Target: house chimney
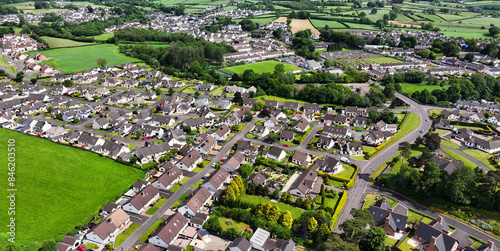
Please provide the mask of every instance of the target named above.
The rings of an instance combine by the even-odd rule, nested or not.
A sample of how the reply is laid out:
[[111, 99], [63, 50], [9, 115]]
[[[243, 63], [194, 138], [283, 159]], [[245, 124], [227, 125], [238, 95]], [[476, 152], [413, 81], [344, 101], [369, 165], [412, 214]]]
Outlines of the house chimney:
[[493, 248], [494, 244], [490, 239], [487, 243], [488, 247]]
[[432, 235], [430, 242], [434, 247], [436, 245], [437, 237], [433, 236]]

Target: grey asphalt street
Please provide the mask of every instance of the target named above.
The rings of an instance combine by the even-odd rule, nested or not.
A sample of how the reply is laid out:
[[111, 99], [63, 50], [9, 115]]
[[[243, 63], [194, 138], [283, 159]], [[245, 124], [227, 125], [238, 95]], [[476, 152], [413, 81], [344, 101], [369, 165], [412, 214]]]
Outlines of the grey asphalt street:
[[193, 185], [201, 179], [206, 174], [214, 170], [211, 166], [217, 163], [221, 158], [225, 156], [229, 153], [233, 146], [238, 140], [242, 138], [242, 135], [246, 135], [256, 122], [258, 118], [256, 116], [252, 121], [248, 123], [241, 131], [233, 136], [228, 142], [224, 143], [218, 155], [199, 173], [184, 183], [170, 198], [156, 213], [147, 220], [124, 242], [119, 246], [117, 250], [129, 250], [132, 246], [157, 220], [161, 218], [164, 213], [186, 192], [191, 189], [191, 185]]

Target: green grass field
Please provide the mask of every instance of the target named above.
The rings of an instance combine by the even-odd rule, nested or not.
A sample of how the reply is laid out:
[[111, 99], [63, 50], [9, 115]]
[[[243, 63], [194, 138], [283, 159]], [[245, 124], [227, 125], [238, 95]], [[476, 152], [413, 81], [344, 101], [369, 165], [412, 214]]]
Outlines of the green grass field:
[[90, 45], [94, 45], [95, 43], [80, 42], [67, 39], [58, 38], [45, 36], [40, 37], [46, 42], [51, 49], [61, 48], [70, 47], [74, 47]]
[[42, 51], [42, 54], [48, 57], [52, 57], [52, 59], [44, 62], [48, 65], [53, 67], [65, 73], [78, 72], [90, 68], [97, 67], [96, 58], [105, 58], [107, 61], [107, 65], [117, 65], [126, 62], [138, 62], [139, 60], [134, 58], [128, 57], [119, 53], [117, 45], [103, 44], [99, 45], [86, 46], [84, 50], [78, 47], [54, 49]]
[[334, 175], [350, 179], [352, 176], [355, 170], [355, 168], [351, 166], [343, 164], [342, 167], [343, 165], [344, 170]]
[[[286, 210], [290, 211], [294, 219], [296, 219], [300, 217], [304, 211], [303, 209], [297, 208], [290, 205], [285, 204], [277, 202], [271, 202], [272, 205], [278, 205], [278, 206], [282, 212]], [[263, 203], [267, 203], [269, 200], [250, 195], [245, 194], [240, 197], [241, 200], [244, 201], [254, 204], [258, 204], [261, 200]]]
[[114, 33], [112, 32], [105, 32], [104, 34], [97, 36], [92, 37], [96, 40], [106, 40], [114, 36]]
[[[23, 245], [50, 240], [60, 241], [65, 234], [74, 232], [76, 226], [83, 226], [89, 222], [106, 203], [115, 200], [129, 188], [135, 180], [143, 178], [144, 172], [120, 164], [111, 160], [86, 151], [56, 144], [56, 143], [4, 129], [0, 129], [0, 145], [3, 149], [7, 149], [8, 139], [14, 139], [16, 143], [16, 188], [20, 189], [16, 193], [16, 229], [17, 233], [16, 243]], [[7, 153], [5, 150], [0, 161], [1, 166], [7, 167]], [[4, 208], [8, 208], [5, 188], [4, 195], [0, 200]], [[7, 235], [4, 230], [0, 235], [0, 243], [6, 243]], [[1, 222], [8, 222], [8, 216], [6, 212], [0, 216]], [[7, 171], [0, 173], [2, 180], [7, 180]], [[33, 250], [28, 247], [21, 250]]]
[[459, 161], [462, 161], [465, 165], [466, 166], [473, 168], [474, 168], [478, 165], [476, 165], [471, 161], [464, 157], [450, 150], [446, 149], [442, 149], [446, 154], [451, 155], [449, 156]]
[[328, 25], [331, 28], [347, 28], [344, 25], [336, 21], [332, 21], [316, 19], [311, 19], [311, 23], [318, 29], [322, 28]]
[[456, 149], [460, 148], [458, 147], [460, 146], [455, 143], [451, 141], [447, 140], [441, 140], [441, 145]]
[[232, 73], [243, 74], [245, 70], [250, 69], [251, 69], [256, 73], [261, 74], [265, 72], [273, 72], [274, 70], [275, 65], [280, 64], [280, 63], [284, 65], [285, 72], [293, 71], [296, 70], [300, 70], [301, 68], [288, 64], [279, 62], [277, 61], [264, 61], [266, 62], [262, 62], [253, 64], [249, 64], [231, 67], [220, 69], [225, 72]]
[[[401, 84], [403, 94], [404, 93], [410, 94], [410, 95], [416, 91], [422, 91], [425, 89], [426, 89], [430, 92], [431, 92], [436, 89], [440, 89], [442, 88], [438, 85], [417, 84], [416, 84]], [[451, 85], [446, 85], [445, 84], [444, 89], [446, 89]]]
[[247, 229], [250, 226], [247, 224], [242, 222], [234, 221], [234, 220], [223, 217], [219, 217], [218, 220], [223, 231], [226, 231], [231, 228], [234, 228], [238, 231], [236, 232], [240, 232]]
[[469, 155], [478, 160], [489, 168], [493, 170], [496, 170], [496, 167], [491, 164], [489, 160], [489, 159], [492, 155], [482, 151], [475, 149], [465, 149], [467, 150], [463, 150], [463, 152]]

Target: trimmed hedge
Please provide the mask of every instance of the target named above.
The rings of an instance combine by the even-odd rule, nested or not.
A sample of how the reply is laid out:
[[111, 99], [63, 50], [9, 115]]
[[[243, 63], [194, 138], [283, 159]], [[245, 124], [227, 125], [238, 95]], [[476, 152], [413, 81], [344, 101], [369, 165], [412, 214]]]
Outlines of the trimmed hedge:
[[329, 174], [319, 171], [318, 172], [319, 175], [325, 177], [323, 176], [328, 175], [329, 179], [330, 179], [341, 182], [346, 182], [346, 188], [348, 189], [352, 187], [354, 185], [355, 177], [357, 174], [359, 170], [359, 168], [357, 165], [353, 164], [351, 165], [356, 169], [351, 177], [352, 178], [347, 178], [339, 176], [333, 175], [334, 174]]
[[347, 200], [347, 193], [344, 189], [341, 197], [335, 209], [335, 213], [332, 216], [332, 221], [331, 225], [332, 229], [334, 228], [339, 215], [343, 208]]
[[349, 189], [353, 186], [355, 181], [355, 177], [356, 177], [359, 171], [359, 167], [357, 165], [353, 164], [351, 165], [355, 167], [355, 170], [352, 176], [351, 177], [350, 181], [346, 184], [346, 188]]
[[388, 144], [392, 142], [393, 139], [397, 137], [398, 133], [395, 133], [394, 135], [385, 142], [378, 146], [373, 150], [369, 152], [369, 153], [365, 155], [365, 159], [369, 159], [376, 154]]

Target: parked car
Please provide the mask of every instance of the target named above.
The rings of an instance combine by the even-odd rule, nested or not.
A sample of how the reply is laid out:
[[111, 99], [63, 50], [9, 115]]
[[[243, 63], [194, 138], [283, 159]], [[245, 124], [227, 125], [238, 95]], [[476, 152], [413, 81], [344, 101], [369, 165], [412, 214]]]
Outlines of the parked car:
[[345, 163], [350, 163], [350, 160], [346, 157], [341, 157], [341, 161]]
[[289, 147], [289, 145], [288, 144], [284, 144], [285, 147]]
[[424, 131], [424, 129], [422, 129], [421, 128], [420, 133], [423, 133]]

